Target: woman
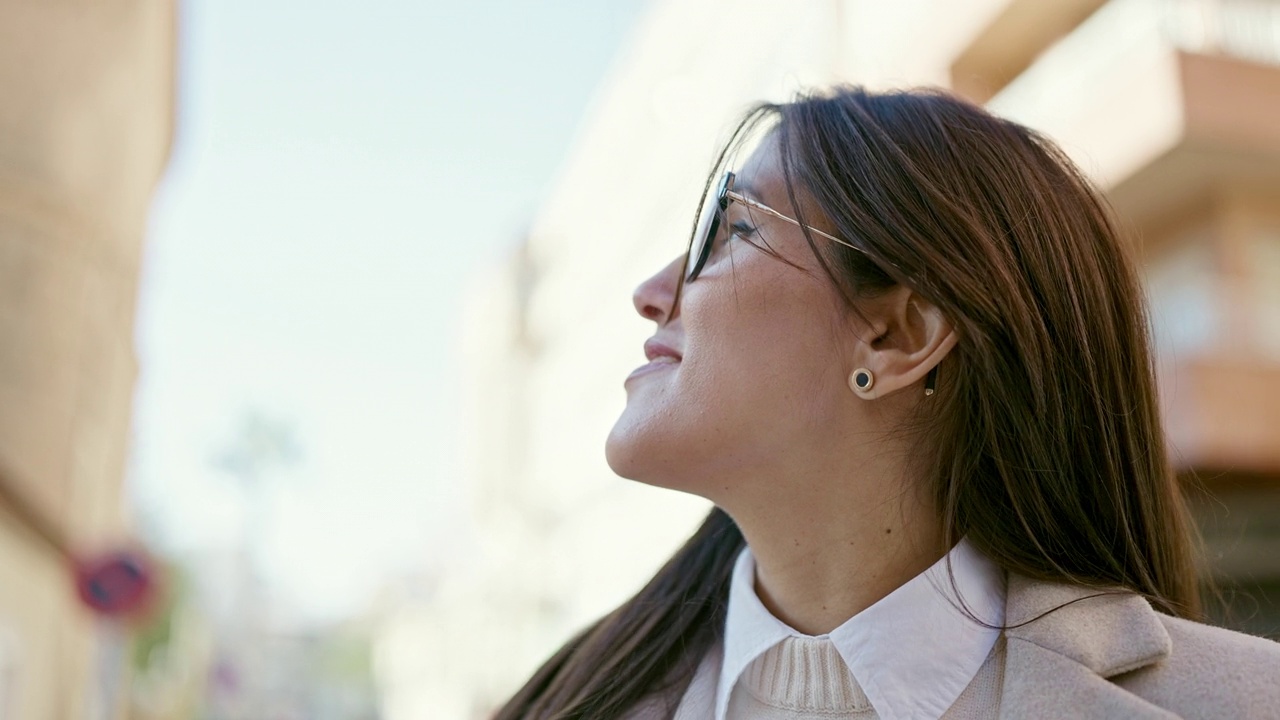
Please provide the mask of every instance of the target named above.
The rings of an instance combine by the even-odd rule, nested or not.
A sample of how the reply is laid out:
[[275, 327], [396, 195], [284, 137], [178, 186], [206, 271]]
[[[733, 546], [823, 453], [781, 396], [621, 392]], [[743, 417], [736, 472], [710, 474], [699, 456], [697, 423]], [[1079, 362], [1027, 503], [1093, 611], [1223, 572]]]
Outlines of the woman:
[[[1131, 259], [1097, 192], [1050, 141], [943, 93], [839, 89], [752, 111], [722, 154], [689, 251], [637, 288], [634, 306], [657, 330], [644, 349], [650, 362], [627, 377], [628, 403], [607, 441], [608, 462], [623, 477], [704, 496], [717, 506], [696, 534], [635, 597], [567, 643], [498, 714], [498, 718], [722, 718], [1280, 717], [1280, 645], [1201, 624], [1192, 526], [1164, 451], [1142, 291]], [[737, 148], [749, 137], [763, 138], [742, 165], [725, 174]]]

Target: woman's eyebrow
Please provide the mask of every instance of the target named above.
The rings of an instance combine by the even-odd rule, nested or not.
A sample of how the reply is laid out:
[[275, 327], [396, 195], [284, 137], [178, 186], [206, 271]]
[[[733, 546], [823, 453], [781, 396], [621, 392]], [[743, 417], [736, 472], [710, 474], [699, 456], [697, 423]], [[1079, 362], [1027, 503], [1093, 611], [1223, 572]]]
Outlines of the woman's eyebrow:
[[733, 185], [730, 190], [740, 194], [750, 196], [754, 199], [762, 202], [761, 196], [757, 189], [747, 181], [735, 177]]

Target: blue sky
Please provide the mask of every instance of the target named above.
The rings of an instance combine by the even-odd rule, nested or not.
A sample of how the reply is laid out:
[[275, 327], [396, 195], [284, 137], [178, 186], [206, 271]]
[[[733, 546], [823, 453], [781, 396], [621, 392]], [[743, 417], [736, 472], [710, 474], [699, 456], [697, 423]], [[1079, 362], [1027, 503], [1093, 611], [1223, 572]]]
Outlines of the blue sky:
[[594, 91], [645, 5], [643, 0], [520, 2], [337, 2], [303, 5], [272, 0], [193, 0], [182, 5], [176, 142], [153, 209], [138, 317], [139, 375], [129, 480], [140, 525], [160, 549], [180, 555], [234, 545], [246, 531], [245, 497], [212, 461], [247, 413], [258, 412], [292, 427], [302, 452], [297, 463], [271, 473], [262, 501], [264, 562], [275, 587], [305, 617], [326, 618], [356, 610], [387, 575], [425, 564], [447, 541], [458, 497], [455, 344], [464, 287], [516, 241], [546, 193]]

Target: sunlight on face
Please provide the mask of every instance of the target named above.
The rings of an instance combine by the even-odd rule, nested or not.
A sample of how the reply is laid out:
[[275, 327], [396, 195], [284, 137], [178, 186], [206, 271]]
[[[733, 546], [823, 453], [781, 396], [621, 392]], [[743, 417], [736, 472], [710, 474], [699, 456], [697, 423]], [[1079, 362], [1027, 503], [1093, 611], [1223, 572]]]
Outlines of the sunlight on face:
[[[715, 499], [767, 469], [784, 470], [799, 456], [830, 440], [834, 428], [847, 424], [853, 399], [845, 384], [850, 364], [848, 320], [837, 291], [820, 268], [800, 229], [738, 203], [730, 203], [710, 257], [697, 279], [683, 288], [679, 308], [671, 308], [684, 257], [678, 258], [640, 285], [633, 298], [640, 315], [657, 323], [656, 333], [645, 348], [650, 361], [627, 378], [628, 403], [609, 436], [606, 449], [610, 466], [622, 476]], [[766, 140], [738, 171], [737, 190], [779, 211], [795, 217], [783, 179], [775, 142]], [[757, 246], [766, 245], [780, 256], [776, 258]]]

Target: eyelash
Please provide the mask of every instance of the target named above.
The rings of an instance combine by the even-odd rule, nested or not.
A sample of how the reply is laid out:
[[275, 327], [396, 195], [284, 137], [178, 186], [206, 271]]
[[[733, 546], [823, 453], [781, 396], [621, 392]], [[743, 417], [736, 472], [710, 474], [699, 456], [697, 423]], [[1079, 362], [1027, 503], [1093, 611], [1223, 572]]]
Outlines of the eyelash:
[[745, 239], [749, 238], [756, 232], [756, 228], [741, 222], [730, 224], [730, 229], [733, 235], [739, 236]]

